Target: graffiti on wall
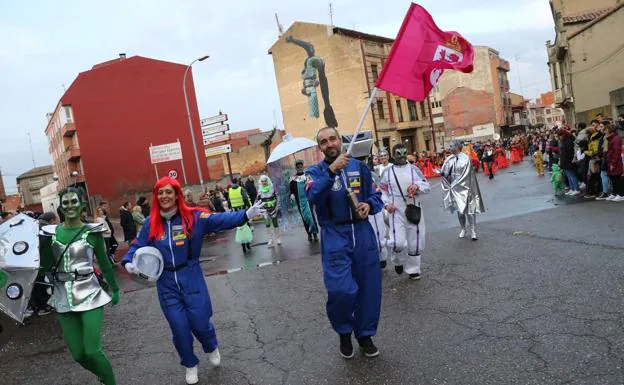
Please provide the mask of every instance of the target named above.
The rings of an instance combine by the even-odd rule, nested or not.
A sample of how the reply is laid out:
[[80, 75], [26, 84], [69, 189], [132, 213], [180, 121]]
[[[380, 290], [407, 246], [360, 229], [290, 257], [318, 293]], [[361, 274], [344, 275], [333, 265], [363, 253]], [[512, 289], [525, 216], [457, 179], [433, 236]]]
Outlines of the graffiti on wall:
[[331, 105], [329, 89], [325, 69], [325, 63], [324, 59], [315, 55], [315, 48], [311, 43], [298, 39], [292, 36], [286, 36], [286, 42], [297, 45], [305, 50], [307, 54], [301, 74], [303, 82], [302, 94], [308, 98], [308, 106], [309, 116], [318, 119], [320, 116], [319, 102], [317, 92], [317, 87], [320, 88], [324, 106], [323, 112], [323, 116], [326, 126], [334, 127], [338, 127], [338, 123], [336, 119], [334, 111]]

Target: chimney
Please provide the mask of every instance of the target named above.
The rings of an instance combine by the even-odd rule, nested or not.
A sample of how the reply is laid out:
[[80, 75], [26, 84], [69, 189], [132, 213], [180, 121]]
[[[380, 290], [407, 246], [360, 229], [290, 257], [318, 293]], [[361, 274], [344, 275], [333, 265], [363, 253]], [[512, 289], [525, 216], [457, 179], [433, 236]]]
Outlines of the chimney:
[[126, 59], [126, 53], [121, 53], [120, 52], [119, 57], [121, 60]]

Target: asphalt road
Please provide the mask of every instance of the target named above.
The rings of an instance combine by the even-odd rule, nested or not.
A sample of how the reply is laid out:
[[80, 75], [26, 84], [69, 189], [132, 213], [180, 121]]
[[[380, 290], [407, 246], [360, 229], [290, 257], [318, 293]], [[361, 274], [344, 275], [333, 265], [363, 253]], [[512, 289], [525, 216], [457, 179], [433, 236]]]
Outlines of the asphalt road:
[[[318, 256], [303, 239], [293, 232], [294, 249], [298, 254], [289, 259], [276, 250], [262, 253], [259, 245], [251, 257], [227, 255], [231, 242], [222, 239], [215, 247], [207, 241], [205, 255], [215, 258], [204, 263], [207, 275], [223, 266], [234, 270], [241, 261], [248, 263], [250, 269], [207, 277], [215, 311], [213, 320], [217, 328], [223, 359], [221, 368], [213, 369], [198, 348], [201, 384], [624, 384], [623, 221], [624, 203], [578, 202], [573, 198], [553, 200], [546, 181], [535, 176], [526, 164], [499, 175], [494, 181], [480, 180], [489, 212], [480, 217], [480, 241], [458, 240], [455, 218], [441, 211], [435, 191], [424, 199], [429, 240], [423, 259], [423, 280], [414, 283], [388, 269], [384, 272], [382, 317], [376, 341], [381, 351], [380, 357], [370, 360], [360, 355], [348, 362], [337, 356], [338, 337], [331, 329], [324, 313], [325, 294]], [[184, 384], [184, 373], [171, 342], [171, 336], [152, 287], [127, 291], [119, 305], [107, 307], [103, 340], [104, 348], [112, 362], [120, 384]], [[28, 326], [13, 330], [0, 346], [0, 378], [11, 384], [96, 384], [94, 377], [73, 362], [63, 342], [55, 316], [35, 317]], [[269, 257], [282, 263], [254, 269], [252, 267]]]

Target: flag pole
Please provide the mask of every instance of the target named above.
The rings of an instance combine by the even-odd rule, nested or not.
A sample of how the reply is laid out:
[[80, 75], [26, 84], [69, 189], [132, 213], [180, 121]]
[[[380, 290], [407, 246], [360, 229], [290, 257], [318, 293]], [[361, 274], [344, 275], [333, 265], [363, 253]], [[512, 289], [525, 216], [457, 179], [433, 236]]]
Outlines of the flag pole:
[[351, 154], [353, 146], [355, 142], [357, 137], [359, 134], [362, 127], [367, 114], [370, 109], [372, 104], [375, 99], [378, 92], [378, 88], [374, 87], [371, 93], [368, 101], [362, 114], [361, 118], [355, 131], [352, 139], [347, 150], [347, 154]]

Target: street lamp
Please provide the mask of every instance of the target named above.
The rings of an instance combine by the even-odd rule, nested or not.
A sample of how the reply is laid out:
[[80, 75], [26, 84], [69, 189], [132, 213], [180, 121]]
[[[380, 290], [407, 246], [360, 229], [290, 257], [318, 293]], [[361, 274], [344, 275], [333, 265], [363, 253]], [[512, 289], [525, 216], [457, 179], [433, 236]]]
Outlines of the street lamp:
[[197, 169], [200, 181], [200, 185], [203, 191], [203, 177], [201, 169], [194, 135], [192, 122], [188, 100], [186, 88], [186, 78], [189, 71], [194, 63], [198, 61], [204, 61], [210, 57], [206, 55], [192, 61], [188, 66], [185, 71], [183, 79], [183, 90], [185, 101], [189, 126], [192, 142], [196, 164]]

